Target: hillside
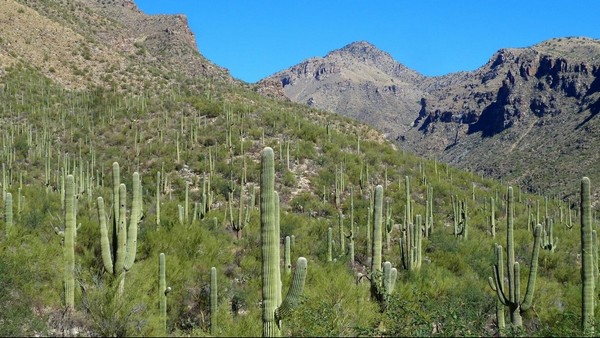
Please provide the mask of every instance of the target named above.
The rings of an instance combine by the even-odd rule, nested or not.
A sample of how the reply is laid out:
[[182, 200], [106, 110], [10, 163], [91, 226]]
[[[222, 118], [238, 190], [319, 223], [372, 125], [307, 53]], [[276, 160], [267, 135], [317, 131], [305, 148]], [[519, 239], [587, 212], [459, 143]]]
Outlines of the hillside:
[[[396, 62], [386, 53], [364, 42], [352, 44], [330, 53], [323, 58], [315, 58], [269, 77], [269, 81], [280, 80], [284, 94], [294, 101], [305, 103], [313, 97], [316, 106], [358, 119], [379, 129], [405, 149], [430, 158], [434, 157], [453, 165], [521, 185], [532, 191], [542, 191], [569, 197], [574, 182], [585, 172], [593, 172], [599, 163], [596, 155], [585, 150], [594, 148], [597, 142], [595, 117], [600, 100], [598, 78], [600, 41], [584, 38], [558, 38], [527, 48], [503, 49], [494, 54], [486, 64], [475, 71], [458, 73], [437, 77], [423, 77]], [[389, 99], [391, 83], [404, 89], [394, 91], [394, 99]], [[363, 107], [373, 107], [366, 116]], [[328, 75], [325, 80], [318, 78], [322, 72]], [[584, 162], [574, 168], [568, 163]], [[351, 102], [344, 107], [338, 102]], [[346, 72], [359, 75], [345, 76]]]
[[230, 82], [234, 81], [227, 71], [205, 59], [198, 51], [193, 34], [188, 26], [184, 15], [163, 15], [151, 16], [143, 14], [131, 0], [68, 0], [55, 1], [35, 0], [19, 1], [9, 0], [0, 2], [0, 10], [3, 14], [0, 21], [0, 55], [3, 66], [21, 62], [34, 67], [48, 77], [69, 88], [80, 89], [84, 87], [98, 86], [123, 92], [164, 91], [175, 83], [175, 76], [191, 79], [196, 76]]
[[[0, 52], [0, 161], [2, 165], [0, 217], [0, 336], [257, 336], [269, 329], [284, 336], [491, 336], [495, 335], [570, 336], [582, 335], [582, 310], [590, 298], [582, 299], [582, 266], [592, 275], [591, 250], [582, 256], [579, 212], [587, 216], [585, 243], [592, 243], [591, 222], [598, 223], [586, 198], [582, 209], [549, 196], [532, 195], [514, 187], [402, 151], [375, 129], [352, 119], [301, 104], [265, 98], [213, 67], [196, 53], [180, 55], [168, 48], [155, 60], [137, 59], [113, 43], [96, 42], [106, 54], [137, 66], [122, 69], [127, 86], [105, 86], [98, 74], [50, 72], [36, 50], [51, 47], [43, 42], [21, 43], [19, 34], [4, 31]], [[81, 58], [61, 43], [88, 36], [95, 26], [68, 14], [72, 11], [125, 25], [132, 18], [145, 18], [130, 1], [0, 2], [18, 22], [25, 38], [43, 22], [65, 33], [49, 51], [66, 61], [100, 71], [97, 58]], [[521, 278], [505, 284], [521, 285], [521, 295], [533, 302], [519, 324], [501, 305], [487, 282], [497, 258], [494, 243], [515, 249], [506, 255], [508, 264], [517, 259]], [[166, 64], [190, 57], [218, 73], [190, 73]], [[147, 87], [136, 75], [165, 82]], [[538, 228], [534, 242], [533, 223], [545, 223], [547, 237]], [[148, 18], [147, 31], [160, 31], [162, 26]], [[164, 46], [179, 46], [182, 40], [175, 37]], [[527, 282], [530, 271], [536, 278], [535, 287]], [[592, 181], [591, 192], [598, 192], [598, 182]], [[600, 325], [592, 314], [590, 324]]]

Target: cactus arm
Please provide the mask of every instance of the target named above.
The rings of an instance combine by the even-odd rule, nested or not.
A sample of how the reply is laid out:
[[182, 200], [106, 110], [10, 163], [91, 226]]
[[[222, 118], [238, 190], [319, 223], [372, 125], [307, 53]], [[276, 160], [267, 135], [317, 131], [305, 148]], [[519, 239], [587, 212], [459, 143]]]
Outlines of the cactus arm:
[[538, 224], [535, 229], [534, 235], [534, 239], [533, 250], [531, 261], [531, 267], [529, 273], [528, 282], [524, 300], [521, 305], [521, 312], [525, 312], [531, 307], [534, 293], [536, 278], [538, 267], [538, 262], [540, 247], [539, 245], [541, 229], [541, 225]]
[[[501, 303], [505, 306], [509, 306], [510, 303], [506, 296], [500, 281], [502, 280], [502, 276], [499, 275], [499, 270], [497, 265], [493, 265], [493, 285], [492, 289], [497, 292], [498, 299], [499, 299]], [[491, 276], [490, 279], [491, 281]]]
[[275, 317], [278, 321], [287, 318], [298, 304], [301, 295], [303, 291], [306, 277], [307, 273], [307, 261], [305, 257], [300, 257], [297, 262], [292, 281], [292, 283], [285, 298], [280, 306], [276, 310]]
[[138, 226], [140, 222], [142, 214], [142, 196], [141, 180], [138, 172], [134, 172], [133, 177], [133, 192], [132, 207], [130, 217], [130, 222], [127, 237], [126, 246], [127, 246], [124, 264], [124, 269], [129, 272], [135, 260], [137, 245], [137, 238]]
[[515, 261], [514, 266], [514, 270], [515, 284], [514, 282], [515, 288], [514, 293], [516, 301], [512, 304], [520, 305], [522, 305], [517, 303], [520, 301], [520, 263]]
[[397, 270], [396, 268], [392, 268], [390, 273], [391, 273], [390, 279], [391, 283], [389, 289], [390, 289], [390, 293], [389, 291], [390, 295], [394, 290], [397, 279]]
[[111, 254], [111, 248], [110, 243], [108, 238], [108, 234], [106, 220], [106, 216], [104, 202], [102, 197], [98, 197], [97, 202], [98, 216], [100, 225], [101, 245], [102, 259], [104, 267], [106, 271], [112, 274], [114, 272], [113, 268], [113, 264]]
[[406, 235], [407, 237], [406, 231], [407, 230], [403, 231], [402, 236], [399, 240], [400, 250], [400, 256], [402, 264], [403, 269], [409, 269], [407, 251], [406, 246], [407, 248], [406, 241], [407, 243]]
[[505, 294], [503, 278], [504, 273], [503, 268], [504, 264], [502, 246], [495, 244], [495, 253], [497, 262], [492, 266], [493, 270], [493, 286], [491, 282], [492, 280], [491, 276], [489, 279], [492, 290], [496, 291], [499, 299], [503, 305], [508, 306], [509, 301]]
[[392, 293], [394, 289], [397, 276], [397, 269], [392, 267], [391, 263], [387, 260], [383, 265], [383, 286], [386, 294], [388, 295], [392, 294]]
[[[117, 229], [119, 225], [119, 220], [120, 212], [119, 208], [120, 204], [119, 200], [120, 174], [120, 170], [118, 162], [114, 162], [112, 166], [113, 190], [113, 230]], [[114, 239], [114, 234], [113, 237]]]
[[[492, 291], [496, 292], [497, 290], [497, 288], [495, 282], [495, 278], [491, 277], [488, 277], [488, 284], [492, 290]], [[492, 266], [492, 274], [495, 275], [495, 266]]]
[[284, 249], [284, 270], [286, 274], [291, 274], [291, 240], [289, 236], [285, 236]]

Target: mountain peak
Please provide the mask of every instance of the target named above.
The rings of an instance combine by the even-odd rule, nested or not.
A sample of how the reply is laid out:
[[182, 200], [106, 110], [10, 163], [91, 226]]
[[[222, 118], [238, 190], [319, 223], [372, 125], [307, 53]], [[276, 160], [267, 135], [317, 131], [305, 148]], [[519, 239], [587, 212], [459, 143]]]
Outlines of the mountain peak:
[[343, 50], [352, 51], [350, 52], [359, 51], [364, 52], [372, 50], [378, 50], [378, 48], [373, 44], [367, 41], [362, 40], [364, 41], [356, 41], [349, 44], [341, 48]]
[[390, 54], [379, 49], [371, 43], [367, 41], [357, 41], [349, 44], [339, 49], [331, 51], [327, 56], [338, 54], [349, 54], [356, 57], [376, 56], [381, 57], [392, 58]]

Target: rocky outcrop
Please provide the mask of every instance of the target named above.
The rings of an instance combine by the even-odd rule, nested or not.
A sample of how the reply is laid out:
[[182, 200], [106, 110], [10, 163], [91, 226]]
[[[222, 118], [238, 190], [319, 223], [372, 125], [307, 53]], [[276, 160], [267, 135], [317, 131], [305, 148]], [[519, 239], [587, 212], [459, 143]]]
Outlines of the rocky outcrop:
[[199, 51], [194, 33], [190, 29], [186, 16], [182, 14], [168, 15], [147, 15], [140, 10], [132, 0], [79, 0], [103, 16], [108, 17], [119, 23], [97, 33], [97, 35], [103, 42], [117, 47], [124, 51], [132, 54], [137, 58], [152, 63], [158, 67], [170, 66], [178, 72], [182, 72], [190, 76], [206, 76], [228, 81], [233, 80], [226, 69], [220, 67], [205, 59]]
[[281, 81], [277, 81], [272, 79], [265, 79], [257, 83], [259, 84], [253, 88], [259, 94], [263, 96], [267, 97], [281, 101], [291, 101], [285, 95], [283, 88], [284, 86]]

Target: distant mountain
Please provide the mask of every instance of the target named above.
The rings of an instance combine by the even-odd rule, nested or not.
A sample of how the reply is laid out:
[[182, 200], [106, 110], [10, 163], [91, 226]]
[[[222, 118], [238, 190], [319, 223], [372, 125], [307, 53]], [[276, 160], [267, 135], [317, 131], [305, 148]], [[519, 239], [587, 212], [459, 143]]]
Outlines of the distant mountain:
[[521, 184], [532, 190], [548, 190], [559, 194], [583, 175], [596, 176], [596, 168], [600, 167], [600, 155], [593, 150], [600, 144], [600, 124], [595, 117], [600, 111], [600, 40], [573, 37], [552, 39], [528, 48], [502, 49], [495, 53], [485, 65], [474, 71], [456, 73], [435, 77], [425, 77], [393, 60], [390, 55], [365, 42], [352, 43], [321, 58], [314, 58], [273, 75], [258, 84], [279, 81], [283, 93], [293, 101], [306, 103], [352, 117], [375, 126], [406, 149], [468, 169]]
[[281, 84], [283, 94], [293, 101], [307, 104], [314, 107], [336, 112], [376, 126], [389, 135], [407, 131], [416, 117], [406, 112], [418, 112], [420, 99], [426, 94], [419, 86], [426, 78], [422, 75], [396, 62], [389, 54], [378, 49], [369, 42], [356, 42], [334, 51], [321, 58], [312, 58], [288, 69], [277, 73], [260, 82], [258, 86], [273, 85], [274, 82]]

